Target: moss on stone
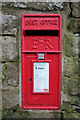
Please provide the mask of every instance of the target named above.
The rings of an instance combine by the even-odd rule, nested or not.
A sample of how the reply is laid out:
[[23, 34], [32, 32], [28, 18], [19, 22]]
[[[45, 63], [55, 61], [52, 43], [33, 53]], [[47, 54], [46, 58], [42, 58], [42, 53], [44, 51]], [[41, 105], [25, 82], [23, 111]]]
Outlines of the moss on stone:
[[75, 118], [79, 119], [79, 114], [75, 112], [76, 113], [70, 112], [65, 112], [64, 110], [63, 115], [63, 120], [66, 118], [67, 119], [71, 119], [69, 118], [77, 119]]
[[[73, 104], [75, 104], [70, 102], [72, 101], [65, 101], [67, 102], [64, 101], [61, 107], [62, 111], [68, 112], [71, 113], [71, 112], [74, 113], [77, 111], [73, 108]], [[72, 100], [72, 99], [71, 98], [71, 100]]]
[[3, 64], [2, 71], [2, 77], [3, 75], [2, 79], [2, 83], [3, 83], [7, 76], [7, 72], [6, 74], [7, 69], [6, 64]]
[[72, 18], [70, 19], [69, 20], [67, 27], [68, 31], [70, 31], [74, 33], [80, 33], [80, 19], [78, 18], [74, 18], [76, 19]]
[[79, 78], [78, 73], [75, 73], [74, 80], [76, 82], [80, 81], [79, 80]]
[[3, 109], [2, 113], [2, 117], [5, 118], [28, 118], [30, 113], [27, 111], [22, 111], [19, 107], [18, 105], [14, 106], [13, 108], [7, 109]]
[[68, 57], [74, 56], [73, 50], [74, 42], [74, 38], [73, 34], [69, 33], [67, 33], [66, 35], [65, 33], [64, 41], [65, 45], [64, 49], [65, 51], [65, 55]]

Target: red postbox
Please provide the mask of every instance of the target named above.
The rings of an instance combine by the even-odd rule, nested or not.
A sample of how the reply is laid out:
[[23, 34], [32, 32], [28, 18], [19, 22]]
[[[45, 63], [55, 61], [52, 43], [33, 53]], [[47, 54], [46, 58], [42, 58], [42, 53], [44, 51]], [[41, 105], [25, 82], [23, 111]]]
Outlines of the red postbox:
[[22, 105], [24, 109], [56, 109], [60, 108], [61, 90], [61, 21], [62, 23], [61, 15], [57, 14], [24, 14], [22, 17]]

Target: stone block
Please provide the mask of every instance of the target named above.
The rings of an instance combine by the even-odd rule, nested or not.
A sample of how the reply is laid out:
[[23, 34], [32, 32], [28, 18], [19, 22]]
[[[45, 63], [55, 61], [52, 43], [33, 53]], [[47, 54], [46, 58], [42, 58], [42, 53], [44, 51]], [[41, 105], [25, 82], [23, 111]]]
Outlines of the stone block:
[[75, 62], [72, 57], [65, 57], [64, 60], [64, 72], [65, 80], [69, 78], [73, 78], [71, 77], [74, 76], [75, 63], [74, 65]]
[[67, 14], [69, 16], [71, 12], [70, 5], [70, 3], [68, 2], [63, 2], [63, 12], [64, 10]]
[[[12, 63], [2, 63], [2, 87], [3, 91], [14, 90], [14, 89], [18, 89], [18, 76], [19, 72], [18, 74], [18, 68], [16, 64]], [[10, 66], [10, 65], [13, 66], [13, 71], [12, 68], [8, 66]], [[10, 71], [9, 72], [9, 70], [10, 70]], [[14, 83], [14, 81], [15, 81], [15, 82]]]
[[45, 11], [48, 10], [46, 11], [57, 10], [62, 10], [63, 6], [62, 3], [58, 3], [54, 2], [53, 3], [45, 2], [39, 2], [35, 3], [31, 2], [29, 3], [28, 1], [27, 5], [30, 9], [31, 9], [31, 8], [35, 10]]
[[78, 18], [71, 18], [69, 21], [69, 23], [67, 27], [69, 31], [73, 32], [74, 33], [80, 33], [80, 19]]
[[54, 118], [60, 120], [61, 118], [61, 113], [59, 112], [50, 112], [46, 111], [42, 112], [37, 110], [36, 112], [29, 112], [31, 113], [29, 117], [30, 118], [49, 118], [47, 119], [51, 118]]
[[[63, 103], [66, 102], [71, 102], [71, 97], [66, 90], [66, 93], [64, 89], [62, 90], [64, 91], [62, 96], [61, 97], [61, 101], [62, 99], [61, 104], [63, 107]], [[61, 106], [61, 108], [62, 108], [62, 107]]]
[[74, 109], [71, 101], [65, 101], [67, 102], [63, 101], [63, 104], [61, 106], [62, 111], [65, 111], [69, 113], [74, 112], [76, 112], [76, 110]]
[[[67, 113], [68, 111], [69, 110], [71, 112], [71, 110], [68, 109], [70, 108], [72, 109], [72, 112], [76, 109], [73, 108], [74, 105], [79, 106], [80, 105], [79, 96], [77, 95], [70, 95], [66, 90], [66, 94], [65, 92], [65, 90], [62, 97], [61, 95], [62, 99], [61, 109], [65, 109], [66, 110], [67, 109]], [[69, 107], [67, 108], [65, 107]]]
[[76, 113], [69, 112], [71, 113], [67, 112], [64, 111], [63, 114], [63, 119], [70, 119], [70, 118], [74, 119], [78, 119], [79, 120], [79, 113], [75, 112]]
[[[74, 96], [70, 96], [71, 98], [71, 104], [79, 106], [79, 99], [78, 95]], [[73, 109], [74, 109], [74, 108], [73, 107]]]
[[80, 2], [72, 2], [71, 6], [72, 10], [72, 16], [75, 17], [80, 17]]
[[69, 57], [73, 57], [74, 56], [74, 52], [73, 49], [74, 51], [74, 46], [75, 38], [74, 34], [70, 33], [69, 33], [65, 34], [65, 35], [63, 39], [64, 39], [64, 49], [63, 47], [65, 54], [65, 56]]
[[17, 16], [13, 15], [6, 15], [2, 14], [2, 33], [5, 34], [16, 35], [17, 33], [18, 23], [17, 25], [18, 21], [17, 23], [18, 19], [17, 21]]
[[63, 101], [63, 105], [62, 103], [61, 108], [62, 111], [66, 111], [68, 113], [73, 113], [78, 112], [76, 111], [80, 109], [79, 106], [79, 100], [78, 96], [69, 96], [71, 97], [71, 101], [65, 101], [67, 102]]
[[18, 56], [17, 42], [17, 41], [15, 37], [7, 36], [3, 36], [1, 37], [2, 39], [2, 61], [16, 61], [16, 60]]
[[14, 2], [5, 2], [7, 3], [3, 2], [2, 5], [4, 7], [12, 8], [10, 7], [14, 8], [18, 8], [16, 9], [20, 8], [24, 9], [28, 6], [26, 4], [28, 3], [26, 1], [22, 2], [18, 2], [16, 1]]
[[79, 52], [78, 49], [79, 35], [77, 34], [74, 35], [74, 34], [69, 33], [65, 35], [64, 40], [64, 48], [62, 49], [66, 50], [64, 52], [64, 75], [63, 88], [64, 94], [65, 92], [68, 96], [70, 93], [71, 97], [73, 95], [78, 95], [79, 94], [78, 91], [79, 93], [78, 89], [78, 85], [79, 81], [78, 76], [79, 71], [78, 70], [78, 56]]
[[64, 78], [63, 84], [64, 88], [64, 92], [69, 94], [72, 95], [78, 95], [79, 94], [78, 87], [79, 82], [78, 75], [78, 68], [74, 68], [77, 67], [74, 61], [73, 63], [69, 63], [67, 66], [67, 69], [65, 65]]
[[3, 108], [10, 108], [18, 104], [19, 104], [19, 94], [18, 90], [10, 90], [6, 91], [3, 91], [2, 94], [2, 102]]
[[79, 93], [78, 88], [78, 83], [79, 85], [78, 80], [71, 79], [73, 80], [70, 80], [68, 84], [70, 84], [68, 86], [69, 94], [72, 95], [78, 95], [78, 91]]
[[20, 119], [18, 118], [22, 119], [29, 118], [30, 113], [26, 111], [24, 111], [18, 107], [20, 106], [18, 105], [16, 105], [8, 109], [7, 108], [3, 109], [3, 111], [2, 118], [9, 119]]
[[14, 87], [18, 86], [19, 81], [18, 74], [19, 74], [18, 71], [18, 65], [17, 65], [14, 63], [5, 63], [5, 65], [3, 65], [3, 78], [4, 76], [3, 81], [3, 88], [4, 90], [13, 89], [13, 85]]
[[[63, 91], [67, 96], [67, 97], [71, 102], [71, 97], [74, 96], [78, 97], [79, 91], [79, 79], [78, 72], [79, 74], [78, 67], [78, 57], [77, 59], [78, 55], [77, 57], [65, 57], [64, 60], [64, 74], [63, 87]], [[76, 99], [76, 97], [74, 101], [75, 103]]]
[[2, 6], [4, 7], [8, 6], [9, 8], [12, 7], [19, 9], [17, 8], [21, 9], [32, 10], [37, 10], [41, 11], [44, 10], [42, 11], [51, 10], [62, 10], [63, 9], [63, 5], [62, 2], [22, 2], [18, 3], [20, 2], [17, 2], [13, 3], [5, 3], [7, 4], [3, 3]]

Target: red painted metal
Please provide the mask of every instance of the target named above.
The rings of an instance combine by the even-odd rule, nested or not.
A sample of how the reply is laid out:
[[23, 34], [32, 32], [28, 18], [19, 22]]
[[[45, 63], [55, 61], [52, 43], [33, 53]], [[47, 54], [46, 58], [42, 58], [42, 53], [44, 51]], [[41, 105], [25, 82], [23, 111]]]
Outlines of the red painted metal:
[[[62, 19], [60, 14], [24, 14], [22, 17], [22, 107], [25, 109], [58, 109], [60, 108], [61, 92], [61, 31]], [[34, 62], [49, 62], [49, 92], [35, 92], [33, 91], [34, 81], [34, 70], [33, 68]], [[40, 53], [44, 53], [45, 55], [45, 59], [43, 60], [39, 60], [38, 55]], [[32, 81], [29, 80], [32, 78]]]

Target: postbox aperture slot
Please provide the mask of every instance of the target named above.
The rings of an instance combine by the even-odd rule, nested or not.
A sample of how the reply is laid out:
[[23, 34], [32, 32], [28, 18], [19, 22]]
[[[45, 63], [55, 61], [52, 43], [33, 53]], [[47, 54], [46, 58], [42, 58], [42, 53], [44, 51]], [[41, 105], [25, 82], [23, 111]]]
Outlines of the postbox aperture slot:
[[58, 36], [59, 35], [59, 31], [57, 30], [25, 30], [25, 35], [28, 36]]

